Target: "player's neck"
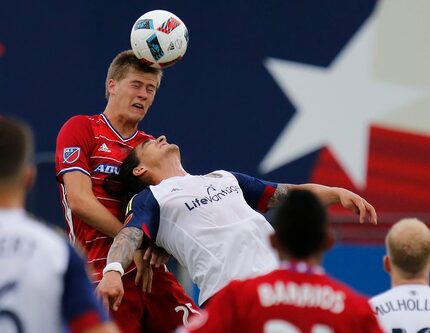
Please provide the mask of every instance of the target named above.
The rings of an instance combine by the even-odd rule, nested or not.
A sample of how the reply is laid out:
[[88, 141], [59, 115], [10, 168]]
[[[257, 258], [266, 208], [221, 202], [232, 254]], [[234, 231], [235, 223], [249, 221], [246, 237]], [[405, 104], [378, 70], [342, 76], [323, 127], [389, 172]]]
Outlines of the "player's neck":
[[180, 161], [181, 160], [173, 159], [170, 163], [166, 163], [162, 164], [162, 168], [157, 172], [158, 176], [156, 180], [155, 181], [156, 184], [158, 184], [162, 181], [173, 177], [181, 177], [187, 175], [187, 173], [184, 169]]
[[25, 199], [25, 191], [22, 189], [17, 188], [12, 186], [2, 186], [0, 189], [0, 208], [4, 208], [8, 209], [15, 208], [22, 208], [24, 207]]
[[108, 105], [105, 110], [104, 114], [114, 128], [122, 137], [127, 138], [134, 134], [136, 131], [138, 127], [138, 122], [134, 121], [135, 120], [132, 121], [123, 116], [119, 115], [113, 111], [111, 106]]
[[391, 287], [395, 287], [403, 285], [429, 285], [429, 279], [427, 275], [425, 274], [420, 275], [422, 276], [417, 276], [413, 278], [405, 278], [398, 274], [392, 274], [391, 277]]

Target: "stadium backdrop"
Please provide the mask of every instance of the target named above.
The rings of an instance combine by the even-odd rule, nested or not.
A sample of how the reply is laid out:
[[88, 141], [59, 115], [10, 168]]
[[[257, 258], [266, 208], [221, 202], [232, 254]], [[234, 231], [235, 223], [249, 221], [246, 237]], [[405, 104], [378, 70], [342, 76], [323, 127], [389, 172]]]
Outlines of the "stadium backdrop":
[[50, 0], [36, 2], [24, 1], [3, 1], [0, 12], [0, 112], [21, 117], [30, 122], [36, 131], [39, 179], [28, 200], [31, 211], [49, 221], [62, 226], [63, 222], [54, 175], [53, 159], [56, 135], [63, 122], [74, 114], [95, 114], [103, 111], [105, 73], [111, 59], [118, 52], [129, 47], [129, 34], [132, 24], [142, 13], [154, 9], [167, 9], [184, 20], [190, 33], [190, 43], [185, 59], [165, 71], [165, 77], [155, 103], [141, 126], [154, 135], [164, 134], [182, 147], [184, 164], [190, 173], [203, 173], [220, 168], [239, 171], [270, 180], [295, 183], [316, 182], [349, 188], [365, 196], [379, 209], [380, 225], [376, 227], [358, 225], [355, 218], [339, 209], [332, 210], [332, 220], [339, 242], [325, 260], [326, 270], [367, 294], [374, 294], [388, 287], [388, 279], [381, 268], [382, 238], [389, 224], [402, 216], [419, 216], [429, 223], [430, 179], [430, 129], [428, 88], [430, 83], [429, 45], [425, 38], [430, 25], [423, 15], [430, 9], [427, 1], [408, 1], [334, 0], [326, 1], [238, 0], [219, 2], [196, 1], [176, 2], [162, 0], [152, 1], [78, 1], [61, 2]]

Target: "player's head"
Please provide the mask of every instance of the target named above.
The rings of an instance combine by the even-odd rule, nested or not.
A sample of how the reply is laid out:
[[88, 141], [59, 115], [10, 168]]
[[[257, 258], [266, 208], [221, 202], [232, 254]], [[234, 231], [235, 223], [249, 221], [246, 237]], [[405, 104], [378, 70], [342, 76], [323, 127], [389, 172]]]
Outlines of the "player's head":
[[397, 274], [400, 274], [402, 278], [413, 278], [425, 275], [428, 279], [430, 260], [430, 230], [424, 223], [417, 219], [413, 218], [403, 219], [393, 225], [386, 236], [386, 244], [387, 256], [384, 257], [384, 267], [390, 274], [395, 270]]
[[155, 75], [157, 79], [157, 84], [156, 88], [159, 88], [163, 74], [162, 70], [160, 69], [150, 67], [142, 63], [135, 55], [132, 50], [126, 50], [119, 53], [113, 60], [110, 65], [108, 69], [106, 80], [106, 89], [105, 93], [107, 100], [109, 97], [109, 81], [112, 80], [119, 81], [125, 78], [130, 71]]
[[283, 259], [296, 260], [305, 260], [319, 256], [331, 245], [332, 239], [328, 229], [328, 222], [326, 209], [315, 195], [308, 191], [300, 190], [291, 190], [275, 212], [273, 225], [276, 233], [271, 238], [272, 244], [278, 251]]
[[34, 145], [32, 131], [26, 123], [16, 119], [0, 116], [0, 194], [5, 191], [9, 193], [13, 189], [19, 189], [24, 192], [32, 183], [35, 177], [34, 156]]
[[180, 156], [179, 147], [176, 145], [168, 143], [165, 136], [161, 136], [154, 140], [148, 140], [141, 143], [132, 150], [122, 164], [120, 174], [121, 180], [124, 184], [140, 182], [140, 187], [150, 185], [156, 185], [163, 179], [167, 178], [168, 172], [176, 167], [180, 167]]
[[159, 86], [162, 74], [162, 70], [149, 67], [141, 63], [135, 56], [133, 52], [130, 50], [121, 53], [114, 59], [109, 68], [106, 80], [106, 94], [108, 102], [105, 112], [109, 117], [116, 117], [134, 125], [141, 121], [145, 116], [152, 104]]

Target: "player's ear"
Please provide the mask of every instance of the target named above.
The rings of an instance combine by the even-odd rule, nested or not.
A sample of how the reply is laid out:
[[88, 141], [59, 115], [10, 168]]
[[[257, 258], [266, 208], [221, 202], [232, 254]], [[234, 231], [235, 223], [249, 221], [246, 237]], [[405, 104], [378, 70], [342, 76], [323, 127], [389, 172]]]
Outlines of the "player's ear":
[[28, 165], [30, 166], [26, 166], [24, 172], [23, 176], [24, 178], [24, 184], [26, 189], [29, 189], [34, 185], [36, 177], [37, 171], [35, 166], [33, 165]]
[[390, 259], [386, 254], [383, 258], [383, 264], [384, 270], [388, 273], [392, 272], [391, 271], [391, 264]]
[[330, 227], [327, 231], [327, 236], [325, 241], [323, 245], [323, 250], [326, 251], [330, 250], [333, 246], [335, 242], [335, 238], [336, 239], [334, 230], [331, 228]]
[[114, 93], [115, 88], [116, 84], [116, 81], [112, 79], [109, 79], [107, 85], [107, 89], [109, 93], [110, 96], [113, 92]]
[[132, 172], [135, 177], [140, 177], [146, 174], [144, 173], [147, 173], [148, 169], [142, 165], [138, 165], [140, 166], [135, 167]]
[[276, 250], [279, 250], [279, 241], [276, 234], [274, 233], [270, 235], [269, 238], [271, 246]]

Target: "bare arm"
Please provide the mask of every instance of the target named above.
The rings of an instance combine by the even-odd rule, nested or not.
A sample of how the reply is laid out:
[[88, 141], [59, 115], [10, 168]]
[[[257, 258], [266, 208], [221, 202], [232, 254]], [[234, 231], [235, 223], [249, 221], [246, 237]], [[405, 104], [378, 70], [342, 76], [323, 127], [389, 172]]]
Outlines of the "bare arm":
[[[115, 238], [108, 254], [107, 263], [108, 265], [115, 262], [120, 263], [124, 269], [128, 267], [132, 260], [135, 252], [141, 245], [143, 238], [143, 231], [137, 228], [132, 227], [122, 228]], [[108, 309], [110, 305], [113, 310], [117, 311], [121, 303], [124, 292], [120, 273], [114, 270], [110, 270], [106, 272], [105, 271], [102, 279], [99, 283], [96, 289], [96, 293], [100, 296], [106, 309]], [[145, 285], [144, 288], [150, 292], [152, 281], [152, 271], [149, 265], [148, 266], [149, 281], [143, 282], [151, 284], [149, 286]]]
[[141, 246], [144, 235], [142, 230], [138, 228], [132, 227], [127, 227], [122, 229], [115, 237], [112, 245], [109, 251], [107, 259], [107, 264], [114, 262], [117, 262], [121, 264], [123, 268], [127, 268], [133, 259], [134, 253]]
[[307, 183], [309, 184], [294, 185], [292, 184], [279, 184], [273, 196], [269, 199], [268, 204], [269, 209], [277, 207], [287, 194], [289, 190], [293, 190], [296, 189], [309, 191], [316, 195], [323, 204], [327, 206], [340, 203], [344, 207], [360, 215], [360, 223], [363, 223], [367, 219], [370, 223], [377, 224], [377, 215], [374, 207], [363, 198], [352, 192], [343, 188], [335, 187], [330, 187], [318, 184]]
[[63, 179], [66, 190], [66, 194], [67, 202], [73, 214], [81, 218], [84, 222], [110, 237], [115, 237], [116, 235], [121, 229], [123, 225], [95, 196], [92, 190], [92, 183], [90, 177], [78, 171], [74, 171], [64, 174]]

